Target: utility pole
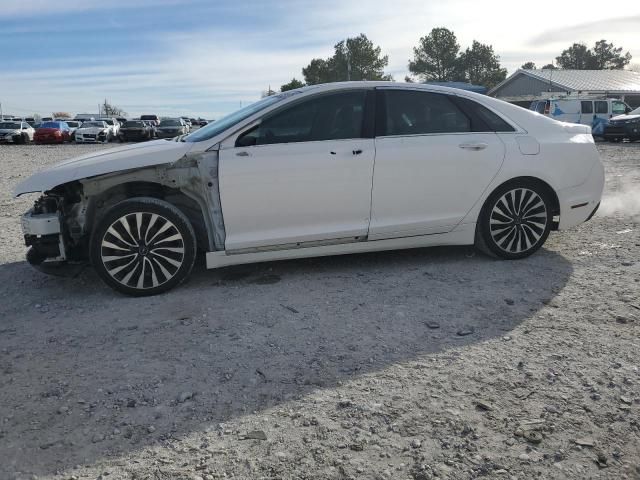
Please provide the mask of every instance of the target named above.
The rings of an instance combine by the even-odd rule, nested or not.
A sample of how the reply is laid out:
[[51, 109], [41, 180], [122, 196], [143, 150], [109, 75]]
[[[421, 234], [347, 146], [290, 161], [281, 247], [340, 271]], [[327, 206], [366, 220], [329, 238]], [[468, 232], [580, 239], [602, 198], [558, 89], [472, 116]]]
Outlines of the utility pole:
[[0, 101], [0, 120], [4, 120], [2, 110], [2, 104]]

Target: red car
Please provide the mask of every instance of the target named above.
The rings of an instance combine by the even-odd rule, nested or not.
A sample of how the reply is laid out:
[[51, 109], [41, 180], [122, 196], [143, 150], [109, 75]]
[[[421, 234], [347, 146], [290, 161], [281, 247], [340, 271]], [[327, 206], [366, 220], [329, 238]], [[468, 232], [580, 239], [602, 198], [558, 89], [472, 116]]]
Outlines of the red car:
[[34, 135], [34, 141], [36, 144], [51, 143], [63, 143], [66, 141], [71, 142], [71, 130], [66, 122], [56, 121], [48, 121], [50, 122], [45, 122], [38, 126]]

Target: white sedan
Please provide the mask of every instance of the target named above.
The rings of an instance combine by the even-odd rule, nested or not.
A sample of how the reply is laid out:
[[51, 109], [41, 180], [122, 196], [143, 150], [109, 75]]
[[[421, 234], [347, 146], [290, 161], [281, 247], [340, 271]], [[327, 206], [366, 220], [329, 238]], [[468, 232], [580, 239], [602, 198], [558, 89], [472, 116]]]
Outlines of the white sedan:
[[132, 295], [148, 295], [166, 291], [187, 279], [199, 249], [205, 251], [208, 268], [274, 260], [443, 245], [474, 245], [492, 256], [510, 260], [528, 257], [543, 245], [551, 230], [571, 228], [590, 219], [598, 208], [604, 184], [604, 172], [588, 126], [562, 123], [495, 99], [460, 90], [424, 85], [377, 82], [350, 82], [306, 87], [262, 99], [187, 136], [119, 148], [74, 159], [36, 174], [18, 185], [14, 193], [44, 192], [22, 221], [30, 263], [40, 267], [90, 260], [102, 279], [115, 290]]
[[112, 127], [102, 120], [95, 121], [85, 121], [79, 128], [75, 130], [75, 139], [76, 143], [107, 143], [114, 138]]
[[19, 143], [24, 144], [33, 141], [35, 132], [32, 126], [26, 122], [22, 121], [0, 121], [0, 143]]

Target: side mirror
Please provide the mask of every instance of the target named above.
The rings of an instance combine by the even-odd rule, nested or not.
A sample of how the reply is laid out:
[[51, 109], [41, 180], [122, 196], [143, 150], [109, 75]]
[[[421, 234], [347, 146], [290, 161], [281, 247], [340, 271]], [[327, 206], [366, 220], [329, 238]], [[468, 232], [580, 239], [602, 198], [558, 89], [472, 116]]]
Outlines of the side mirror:
[[632, 110], [630, 107], [626, 107], [625, 110], [625, 114], [629, 114]]
[[236, 147], [240, 147], [240, 148], [244, 147], [255, 146], [257, 143], [257, 138], [250, 134], [240, 137], [236, 142]]

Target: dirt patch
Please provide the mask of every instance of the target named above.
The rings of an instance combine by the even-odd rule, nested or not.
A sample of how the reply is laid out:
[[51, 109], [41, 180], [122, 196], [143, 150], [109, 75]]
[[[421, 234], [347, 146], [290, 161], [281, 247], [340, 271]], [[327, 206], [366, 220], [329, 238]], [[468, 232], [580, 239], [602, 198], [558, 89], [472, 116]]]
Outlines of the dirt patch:
[[[33, 199], [11, 200], [10, 191], [21, 178], [59, 159], [103, 146], [11, 147], [0, 149], [0, 228], [0, 478], [204, 479], [221, 478], [343, 479], [594, 478], [640, 478], [640, 366], [638, 361], [640, 317], [640, 224], [632, 212], [617, 207], [570, 231], [552, 234], [545, 248], [529, 259], [513, 262], [491, 260], [468, 248], [440, 248], [291, 261], [207, 271], [199, 266], [188, 284], [163, 296], [139, 299], [121, 297], [102, 285], [89, 268], [75, 278], [46, 277], [25, 264], [18, 217]], [[630, 185], [640, 188], [640, 144], [599, 145], [608, 174], [605, 204]]]

